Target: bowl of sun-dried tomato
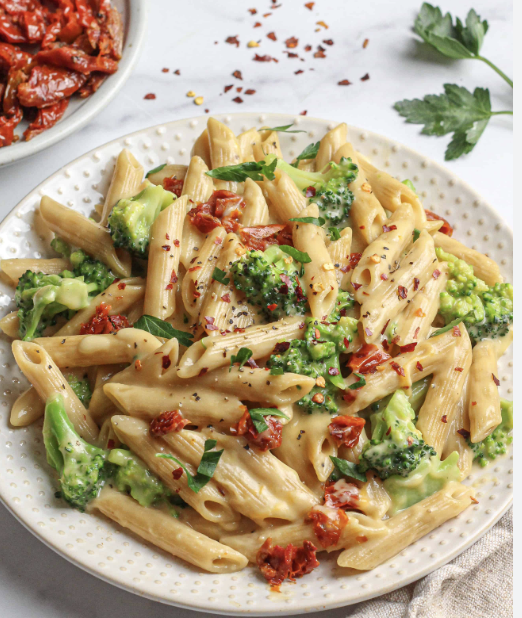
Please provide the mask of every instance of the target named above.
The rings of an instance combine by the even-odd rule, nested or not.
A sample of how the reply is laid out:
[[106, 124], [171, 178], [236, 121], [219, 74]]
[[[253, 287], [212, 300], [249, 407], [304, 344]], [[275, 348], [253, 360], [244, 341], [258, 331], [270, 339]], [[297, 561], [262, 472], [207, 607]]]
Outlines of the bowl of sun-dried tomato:
[[139, 56], [146, 30], [146, 0], [0, 0], [0, 166], [7, 165], [45, 149], [83, 127], [107, 105], [127, 80]]

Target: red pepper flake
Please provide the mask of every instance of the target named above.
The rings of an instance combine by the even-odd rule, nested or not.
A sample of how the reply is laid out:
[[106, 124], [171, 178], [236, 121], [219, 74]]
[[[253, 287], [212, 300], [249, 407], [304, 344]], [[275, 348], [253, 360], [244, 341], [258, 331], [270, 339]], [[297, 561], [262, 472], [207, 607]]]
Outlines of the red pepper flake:
[[144, 96], [145, 101], [146, 100], [152, 100], [156, 99], [156, 94], [152, 93], [149, 93]]
[[236, 79], [243, 80], [242, 73], [241, 71], [237, 70], [235, 70], [232, 74], [232, 76], [236, 78]]
[[460, 372], [464, 371], [462, 370], [464, 369], [460, 367], [456, 367], [455, 370], [455, 371]]
[[215, 331], [219, 330], [217, 326], [214, 324], [215, 318], [211, 316], [204, 316], [206, 323], [205, 329], [211, 331]]
[[201, 266], [195, 266], [190, 268], [189, 267], [188, 272], [193, 272], [198, 270], [201, 269]]
[[230, 303], [231, 301], [229, 293], [227, 293], [221, 297], [221, 300], [225, 302]]
[[175, 247], [179, 247], [180, 245], [180, 241], [177, 239], [176, 238], [173, 242], [173, 243]]
[[441, 271], [437, 269], [435, 269], [432, 274], [432, 276], [434, 279], [438, 279], [441, 273]]
[[181, 431], [185, 425], [189, 424], [188, 420], [183, 418], [179, 410], [172, 410], [161, 413], [158, 417], [151, 420], [150, 425], [150, 433], [154, 436], [162, 436], [168, 433], [177, 432]]
[[370, 337], [374, 334], [373, 333], [369, 328], [365, 327], [364, 329], [366, 336]]
[[234, 328], [234, 333], [244, 333], [246, 329], [237, 327]]
[[328, 369], [328, 374], [331, 376], [336, 376], [340, 374], [339, 369], [332, 367]]
[[390, 321], [390, 319], [388, 319], [383, 328], [381, 331], [381, 335], [385, 335], [384, 334], [387, 328]]
[[414, 291], [417, 291], [419, 287], [420, 284], [420, 280], [418, 278], [414, 278]]
[[467, 430], [463, 428], [457, 431], [457, 433], [461, 435], [464, 439], [468, 439], [470, 436], [470, 432]]
[[351, 253], [349, 257], [349, 269], [355, 269], [355, 268], [358, 264], [363, 254], [359, 253]]
[[243, 89], [242, 87], [237, 87], [236, 90], [238, 93], [241, 93]]
[[170, 245], [163, 245], [162, 248], [165, 251], [170, 251], [171, 247]]
[[443, 221], [443, 225], [439, 229], [438, 231], [451, 237], [453, 233], [453, 228], [447, 220], [440, 216], [428, 210], [425, 210], [426, 217], [428, 221], [438, 220]]
[[220, 237], [216, 237], [215, 242], [214, 240], [214, 244], [218, 245], [222, 244], [222, 238]]
[[175, 69], [174, 74], [179, 76], [180, 74], [180, 70], [178, 70], [180, 69], [176, 70]]
[[313, 55], [314, 58], [326, 58], [326, 54], [325, 54], [323, 49], [318, 49]]
[[421, 363], [418, 360], [416, 363], [416, 368], [421, 372], [423, 371], [423, 367]]
[[247, 10], [253, 15], [257, 14], [257, 9], [253, 8]]
[[271, 16], [272, 13], [268, 12], [268, 13], [263, 14], [264, 19], [265, 18], [269, 16]]
[[297, 47], [298, 43], [298, 39], [295, 37], [289, 37], [285, 42], [286, 47], [290, 49]]
[[452, 332], [453, 337], [461, 337], [461, 332], [458, 326], [459, 325], [457, 325], [453, 327]]
[[383, 233], [398, 229], [396, 225], [386, 226], [388, 225], [382, 225]]
[[305, 71], [301, 70], [298, 70], [293, 73], [296, 75], [298, 75], [303, 73]]
[[369, 40], [370, 39], [366, 38], [363, 43], [362, 47], [364, 48], [362, 49], [366, 49], [366, 47], [367, 47], [369, 43]]
[[366, 81], [370, 79], [369, 73], [367, 73], [362, 77], [359, 79], [362, 81]]
[[476, 504], [479, 504], [479, 502], [474, 496], [470, 496], [471, 501]]
[[243, 99], [241, 97], [238, 96], [236, 97], [231, 101], [238, 103], [239, 104], [243, 102]]
[[113, 449], [115, 446], [115, 441], [113, 439], [109, 439], [107, 443], [107, 448], [109, 449]]
[[392, 361], [391, 366], [399, 376], [405, 376], [405, 374], [404, 369], [397, 363]]
[[224, 93], [226, 93], [233, 88], [233, 85], [228, 85], [224, 87]]
[[236, 47], [239, 47], [240, 43], [238, 39], [238, 35], [234, 36], [230, 36], [224, 41], [232, 45], [236, 45]]
[[330, 39], [323, 40], [323, 43], [327, 45], [332, 46], [334, 45], [334, 41], [331, 39]]
[[162, 358], [162, 366], [165, 370], [169, 368], [171, 364], [171, 360], [169, 356], [170, 355], [164, 355]]
[[274, 311], [277, 307], [277, 304], [275, 303], [268, 305], [268, 307], [267, 307], [270, 311]]
[[165, 286], [165, 290], [171, 290], [173, 289], [173, 285], [174, 284], [170, 283]]
[[365, 229], [365, 226], [364, 225], [360, 226], [359, 229], [362, 229], [360, 230]]
[[304, 51], [308, 52], [312, 50], [312, 46], [311, 45], [307, 45], [304, 47]]
[[137, 371], [141, 371], [142, 369], [142, 365], [140, 360], [136, 360], [134, 364], [136, 372]]
[[126, 287], [126, 283], [124, 282], [120, 282], [118, 285], [118, 289], [120, 290], [124, 290]]
[[277, 63], [279, 61], [278, 60], [268, 55], [264, 55], [262, 56], [256, 53], [253, 59], [254, 61], [263, 62], [268, 62], [273, 61]]
[[343, 86], [347, 86], [352, 84], [348, 79], [344, 79], [340, 81], [339, 80], [338, 85]]
[[169, 68], [163, 68], [162, 71], [163, 73], [167, 73], [169, 72]]
[[316, 191], [315, 187], [311, 186], [310, 186], [306, 188], [305, 197], [310, 198], [310, 197], [314, 197], [316, 195]]
[[201, 369], [198, 375], [198, 377], [202, 377], [203, 376], [208, 372], [208, 369], [209, 368], [205, 367]]
[[293, 52], [289, 52], [285, 50], [283, 53], [286, 53], [288, 58], [298, 58], [298, 54]]
[[401, 346], [399, 347], [400, 353], [406, 353], [414, 351], [418, 343], [414, 342], [403, 346]]
[[194, 298], [198, 298], [201, 297], [201, 293], [198, 291], [194, 291], [193, 294]]
[[388, 276], [386, 274], [382, 273], [380, 276], [381, 279], [385, 281], [388, 280]]
[[244, 94], [247, 95], [254, 95], [256, 92], [256, 90], [254, 89], [247, 89]]
[[173, 284], [178, 282], [178, 277], [175, 270], [172, 270], [171, 276], [170, 279], [170, 283], [172, 283]]
[[472, 403], [472, 406], [476, 406], [477, 404], [476, 400], [475, 402], [474, 400]]
[[262, 26], [262, 23], [260, 22], [255, 22], [254, 26], [252, 27], [257, 28]]
[[390, 347], [388, 343], [387, 339], [383, 339], [381, 343], [383, 347], [384, 350], [388, 352]]
[[174, 480], [179, 480], [181, 477], [183, 473], [183, 469], [180, 467], [179, 467], [172, 471], [172, 476]]
[[304, 6], [311, 11], [312, 11], [315, 4], [315, 2], [307, 2], [309, 3], [305, 3]]
[[417, 327], [414, 334], [413, 338], [416, 339], [417, 339], [418, 336], [420, 331], [420, 327]]
[[273, 41], [276, 41], [277, 39], [277, 38], [274, 32], [271, 32], [267, 34], [267, 38], [268, 38]]
[[353, 403], [356, 399], [357, 395], [357, 391], [347, 391], [342, 395], [342, 399], [346, 402], [349, 403]]
[[497, 387], [500, 386], [500, 382], [498, 378], [492, 373], [492, 378]]
[[[128, 320], [125, 316], [119, 315], [109, 315], [112, 306], [105, 303], [100, 303], [100, 305], [96, 307], [95, 314], [88, 323], [82, 323], [80, 330], [80, 335], [93, 334], [108, 334], [130, 326]], [[123, 297], [115, 297], [117, 299]]]
[[301, 111], [299, 115], [306, 116], [307, 114], [307, 110], [302, 110], [304, 111]]
[[352, 287], [353, 285], [354, 290], [357, 290], [356, 291], [362, 287], [362, 284], [359, 284], [355, 282], [352, 282]]
[[441, 418], [441, 420], [443, 423], [447, 423], [447, 415], [443, 415]]
[[407, 297], [407, 289], [403, 286], [398, 286], [398, 292], [397, 290], [398, 296], [398, 297], [402, 299], [406, 299]]

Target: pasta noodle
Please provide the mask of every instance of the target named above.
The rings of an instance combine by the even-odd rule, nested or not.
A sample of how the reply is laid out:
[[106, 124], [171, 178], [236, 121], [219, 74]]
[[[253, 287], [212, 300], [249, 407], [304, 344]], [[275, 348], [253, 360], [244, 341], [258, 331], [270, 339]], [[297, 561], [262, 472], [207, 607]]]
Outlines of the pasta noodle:
[[144, 171], [141, 165], [128, 149], [123, 149], [118, 156], [104, 204], [100, 219], [100, 225], [106, 226], [111, 210], [120, 199], [129, 198], [135, 195], [139, 192], [142, 182]]

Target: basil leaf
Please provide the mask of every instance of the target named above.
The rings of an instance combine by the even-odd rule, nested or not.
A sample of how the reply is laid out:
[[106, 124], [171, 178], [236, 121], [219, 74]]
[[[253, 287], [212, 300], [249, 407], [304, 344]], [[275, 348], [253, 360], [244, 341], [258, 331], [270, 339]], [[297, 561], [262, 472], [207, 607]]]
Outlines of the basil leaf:
[[230, 282], [230, 278], [226, 277], [226, 273], [222, 270], [217, 267], [215, 267], [213, 272], [212, 275], [212, 279], [213, 279], [227, 286]]
[[207, 439], [204, 444], [204, 452], [206, 452], [210, 450], [216, 446], [217, 444], [217, 440], [211, 439]]
[[288, 416], [276, 408], [257, 408], [249, 410], [250, 416], [255, 427], [258, 433], [262, 433], [268, 429], [268, 426], [264, 419], [265, 416], [275, 416], [284, 418], [288, 420]]
[[193, 334], [175, 329], [171, 324], [153, 316], [147, 315], [143, 315], [134, 323], [133, 327], [143, 330], [150, 333], [155, 336], [167, 339], [176, 338], [182, 346], [188, 347], [193, 344]]
[[306, 160], [315, 159], [318, 153], [320, 145], [320, 142], [314, 143], [316, 144], [311, 143], [296, 157], [296, 161], [291, 165], [297, 169], [299, 161]]
[[348, 386], [349, 390], [355, 390], [366, 385], [366, 381], [363, 375], [355, 372], [352, 375], [356, 376], [358, 379], [358, 381]]
[[272, 367], [269, 375], [283, 375], [284, 373], [284, 372], [283, 368], [277, 367]]
[[413, 242], [416, 242], [420, 236], [420, 230], [419, 230], [416, 228], [414, 228], [413, 235]]
[[149, 176], [154, 174], [162, 170], [168, 164], [164, 163], [148, 171], [145, 177], [146, 178], [150, 177]]
[[259, 130], [262, 131], [272, 131], [276, 132], [293, 133], [306, 133], [306, 131], [302, 130], [293, 130], [291, 131], [287, 129], [289, 129], [294, 125], [292, 124], [288, 125], [287, 125], [270, 128], [263, 128]]
[[335, 241], [340, 239], [341, 237], [340, 233], [337, 227], [329, 227], [328, 230], [330, 234], [330, 240]]
[[315, 225], [319, 227], [323, 226], [326, 222], [324, 218], [320, 217], [316, 218], [317, 217], [298, 217], [296, 218], [292, 218], [288, 220], [290, 221], [311, 224]]
[[249, 348], [241, 347], [237, 354], [238, 355], [231, 355], [231, 361], [229, 371], [230, 372], [233, 367], [235, 363], [239, 363], [239, 368], [242, 368], [247, 361], [252, 357], [253, 353]]
[[196, 475], [191, 475], [184, 464], [172, 455], [163, 453], [157, 453], [156, 457], [172, 460], [178, 464], [186, 472], [188, 486], [194, 493], [198, 493], [209, 481], [213, 477], [215, 470], [224, 450], [218, 451], [211, 451], [217, 444], [217, 440], [205, 440], [204, 453], [198, 467]]
[[233, 165], [217, 168], [206, 172], [207, 175], [213, 178], [229, 181], [242, 182], [249, 178], [260, 182], [265, 177], [269, 180], [273, 180], [275, 176], [274, 172], [277, 165], [277, 157], [272, 162], [268, 164], [264, 161], [254, 162], [249, 162]]
[[280, 245], [279, 248], [284, 252], [289, 255], [294, 259], [302, 263], [302, 264], [309, 263], [312, 261], [310, 257], [307, 252], [302, 252], [288, 245]]
[[456, 326], [462, 322], [466, 316], [463, 317], [459, 318], [457, 318], [452, 321], [442, 328], [435, 331], [431, 334], [429, 338], [431, 338], [442, 334], [449, 331], [450, 330], [455, 326]]
[[335, 467], [335, 469], [330, 478], [335, 481], [344, 476], [350, 477], [363, 482], [368, 482], [365, 474], [358, 472], [357, 465], [349, 461], [332, 456], [330, 458]]

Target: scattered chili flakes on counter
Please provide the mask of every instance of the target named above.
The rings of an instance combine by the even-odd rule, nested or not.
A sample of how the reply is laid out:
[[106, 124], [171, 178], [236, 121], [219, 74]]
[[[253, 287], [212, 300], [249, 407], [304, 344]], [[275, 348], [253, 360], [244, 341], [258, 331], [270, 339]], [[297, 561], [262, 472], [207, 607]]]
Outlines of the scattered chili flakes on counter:
[[178, 76], [180, 75], [180, 70], [178, 69], [173, 72], [173, 73]]
[[299, 115], [306, 116], [307, 114], [307, 110], [303, 110], [305, 111], [301, 111]]
[[169, 68], [163, 68], [162, 71], [163, 73], [167, 73], [169, 72]]
[[300, 70], [295, 71], [294, 74], [297, 75], [302, 74], [304, 71], [300, 69]]
[[254, 26], [252, 27], [257, 28], [262, 26], [262, 23], [260, 22], [255, 22]]
[[278, 63], [279, 61], [275, 58], [272, 57], [268, 55], [264, 55], [262, 56], [256, 53], [253, 59], [254, 61], [261, 62], [268, 62], [272, 61]]
[[146, 100], [155, 100], [156, 98], [156, 94], [152, 93], [149, 93], [144, 96], [145, 101]]
[[254, 89], [247, 89], [244, 94], [247, 95], [252, 95], [256, 94], [256, 90]]
[[274, 32], [271, 32], [266, 35], [267, 37], [268, 38], [273, 41], [277, 41], [277, 38]]
[[353, 83], [348, 80], [349, 79], [345, 79], [338, 82], [338, 85], [343, 86], [351, 85]]
[[363, 43], [362, 47], [364, 48], [362, 49], [366, 49], [369, 43], [369, 39], [367, 38], [366, 38]]
[[327, 40], [323, 40], [323, 43], [329, 46], [333, 46], [334, 45], [334, 41], [331, 39], [325, 39]]
[[237, 35], [234, 36], [230, 36], [224, 41], [227, 43], [234, 45], [239, 48], [240, 43]]
[[232, 76], [236, 78], [236, 79], [243, 80], [242, 73], [240, 70], [235, 70], [232, 74]]
[[325, 50], [320, 46], [319, 45], [318, 49], [313, 55], [314, 58], [326, 58]]
[[298, 39], [295, 37], [291, 37], [287, 39], [286, 38], [285, 44], [287, 48], [292, 49], [298, 46]]
[[233, 88], [233, 85], [228, 85], [224, 87], [224, 93], [226, 93]]
[[257, 9], [253, 8], [249, 9], [248, 8], [248, 12], [253, 15], [257, 14]]
[[329, 27], [325, 22], [321, 20], [322, 21], [317, 21], [316, 24], [320, 26], [326, 28], [324, 29], [329, 29]]
[[239, 104], [243, 103], [243, 99], [240, 97], [238, 96], [231, 100], [234, 102], [238, 104]]
[[315, 4], [315, 2], [307, 2], [309, 3], [305, 3], [304, 6], [311, 11], [312, 11]]
[[362, 81], [366, 81], [370, 79], [370, 77], [369, 73], [367, 73], [362, 77], [359, 79]]

